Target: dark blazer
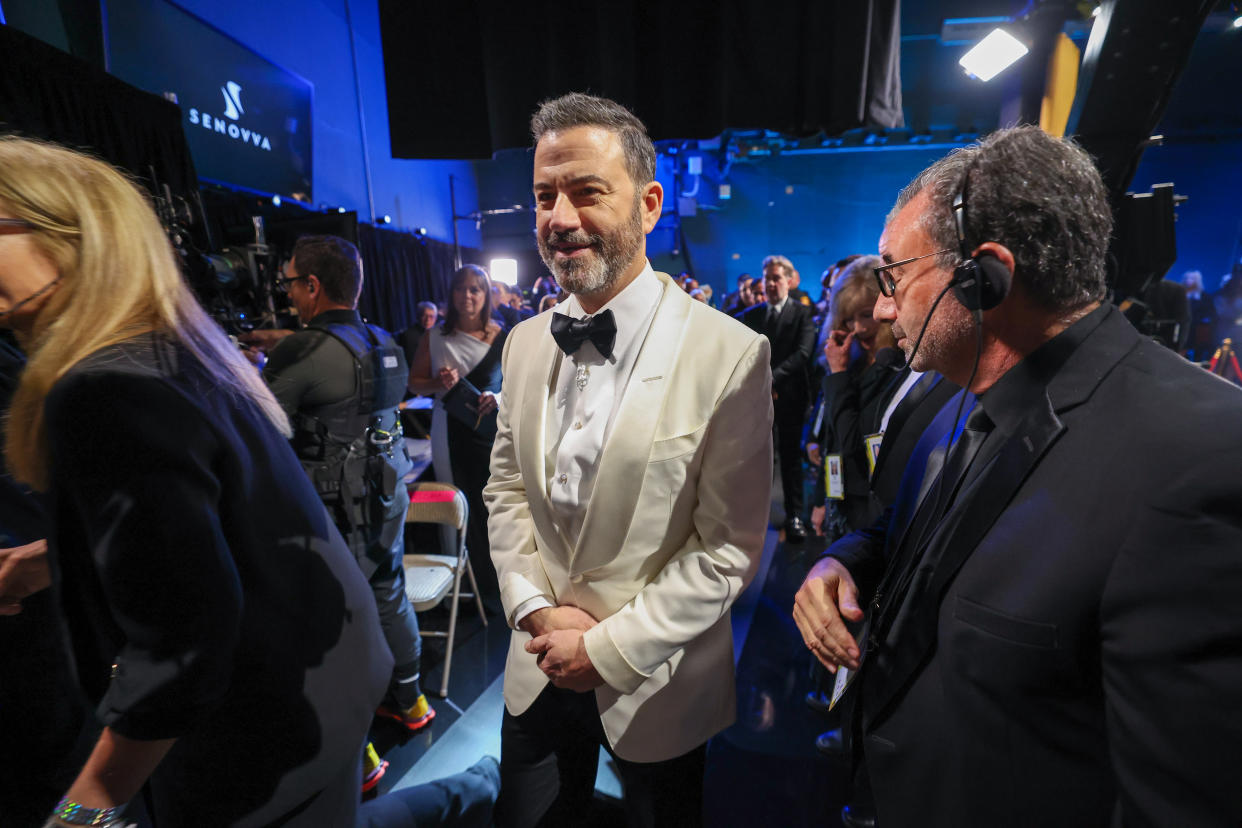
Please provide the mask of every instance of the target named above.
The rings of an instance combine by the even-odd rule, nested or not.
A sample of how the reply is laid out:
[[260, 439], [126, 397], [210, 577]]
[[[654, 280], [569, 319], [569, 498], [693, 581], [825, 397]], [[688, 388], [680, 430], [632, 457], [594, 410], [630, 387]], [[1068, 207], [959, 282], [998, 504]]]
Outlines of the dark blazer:
[[[985, 461], [927, 545], [940, 556], [919, 599], [910, 599], [853, 684], [853, 728], [868, 762], [880, 822], [887, 826], [1242, 825], [1242, 715], [1242, 610], [1242, 392], [1143, 338], [1110, 306], [1079, 320], [1086, 337], [1049, 381], [1043, 399]], [[897, 555], [918, 504], [920, 481], [907, 475], [887, 534], [853, 533], [830, 551], [854, 572], [875, 572], [877, 557]]]
[[79, 363], [54, 385], [45, 405], [52, 477], [54, 579], [70, 632], [78, 675], [102, 722], [129, 739], [178, 739], [147, 783], [146, 797], [158, 825], [276, 824], [294, 813], [317, 825], [352, 824], [353, 803], [320, 792], [358, 783], [358, 754], [393, 667], [371, 591], [286, 440], [256, 407], [221, 391], [196, 357], [162, 337], [148, 334], [102, 349]]
[[808, 371], [816, 334], [811, 308], [799, 303], [791, 296], [786, 302], [776, 322], [775, 330], [769, 331], [764, 328], [769, 304], [765, 303], [753, 306], [735, 317], [753, 330], [768, 337], [771, 347], [772, 386], [781, 401], [805, 403], [809, 396], [809, 386]]

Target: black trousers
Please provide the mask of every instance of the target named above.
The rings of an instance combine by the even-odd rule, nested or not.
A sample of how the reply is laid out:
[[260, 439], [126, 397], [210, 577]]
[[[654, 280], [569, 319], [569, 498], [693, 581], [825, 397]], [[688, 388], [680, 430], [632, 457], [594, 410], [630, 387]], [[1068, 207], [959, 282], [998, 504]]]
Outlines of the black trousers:
[[786, 399], [779, 397], [774, 402], [774, 444], [779, 463], [784, 502], [786, 522], [794, 517], [803, 518], [804, 497], [803, 492], [802, 435], [807, 401], [801, 397]]
[[675, 827], [692, 828], [702, 825], [702, 797], [706, 744], [678, 757], [661, 762], [637, 763], [618, 758], [608, 747], [593, 692], [577, 693], [548, 685], [527, 711], [516, 717], [505, 711], [502, 726], [501, 769], [501, 792], [495, 815], [496, 828], [524, 828], [592, 825], [592, 805], [600, 745], [605, 747], [616, 762], [622, 780], [627, 824], [633, 828]]

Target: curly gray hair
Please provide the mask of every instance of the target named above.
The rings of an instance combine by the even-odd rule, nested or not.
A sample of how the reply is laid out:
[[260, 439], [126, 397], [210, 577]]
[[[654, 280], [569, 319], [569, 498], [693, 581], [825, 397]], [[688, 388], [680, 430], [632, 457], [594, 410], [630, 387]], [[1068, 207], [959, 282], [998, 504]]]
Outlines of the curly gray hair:
[[941, 267], [951, 268], [961, 259], [952, 203], [968, 175], [965, 234], [970, 247], [991, 240], [1008, 247], [1014, 254], [1016, 276], [1033, 302], [1049, 310], [1072, 310], [1101, 298], [1106, 294], [1105, 259], [1113, 223], [1107, 192], [1091, 157], [1071, 139], [1057, 139], [1036, 126], [1020, 126], [996, 131], [975, 145], [958, 149], [931, 165], [903, 189], [889, 215], [888, 222], [919, 193], [927, 190], [931, 207], [921, 218], [921, 225], [936, 247], [953, 250], [937, 257]]

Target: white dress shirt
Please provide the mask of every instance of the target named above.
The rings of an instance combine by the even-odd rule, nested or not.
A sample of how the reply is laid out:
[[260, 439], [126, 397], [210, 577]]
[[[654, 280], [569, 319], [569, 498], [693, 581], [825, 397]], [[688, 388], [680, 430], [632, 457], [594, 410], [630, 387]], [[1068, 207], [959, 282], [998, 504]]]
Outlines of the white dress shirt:
[[[556, 528], [569, 548], [576, 546], [593, 489], [597, 467], [631, 374], [661, 298], [662, 287], [648, 262], [640, 274], [597, 312], [612, 310], [617, 331], [611, 358], [604, 358], [589, 340], [572, 355], [561, 355], [545, 422], [545, 477], [548, 496], [556, 516]], [[557, 307], [555, 311], [579, 320], [589, 316], [573, 294]], [[545, 599], [538, 596], [520, 604], [514, 612], [514, 624], [533, 611], [552, 605]]]
[[923, 372], [911, 371], [891, 398], [883, 414], [879, 429], [879, 433], [884, 433], [887, 429], [890, 418], [897, 407], [923, 375]]

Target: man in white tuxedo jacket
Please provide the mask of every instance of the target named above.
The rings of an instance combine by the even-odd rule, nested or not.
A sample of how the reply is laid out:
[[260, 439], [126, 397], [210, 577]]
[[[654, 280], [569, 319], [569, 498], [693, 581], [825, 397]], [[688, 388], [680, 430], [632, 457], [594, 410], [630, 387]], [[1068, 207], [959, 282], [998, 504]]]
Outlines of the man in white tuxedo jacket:
[[561, 305], [515, 327], [505, 347], [499, 421], [486, 497], [493, 558], [512, 635], [505, 673], [500, 826], [581, 824], [589, 815], [600, 744], [614, 754], [624, 783], [629, 824], [693, 826], [700, 823], [705, 741], [734, 720], [735, 704], [730, 606], [753, 576], [763, 545], [766, 516], [750, 507], [754, 489], [771, 478], [771, 383], [768, 341], [734, 320], [689, 297], [645, 259], [645, 237], [660, 217], [663, 193], [655, 178], [655, 151], [640, 120], [613, 101], [573, 94], [544, 103], [532, 119], [537, 238], [542, 257], [570, 296]]

